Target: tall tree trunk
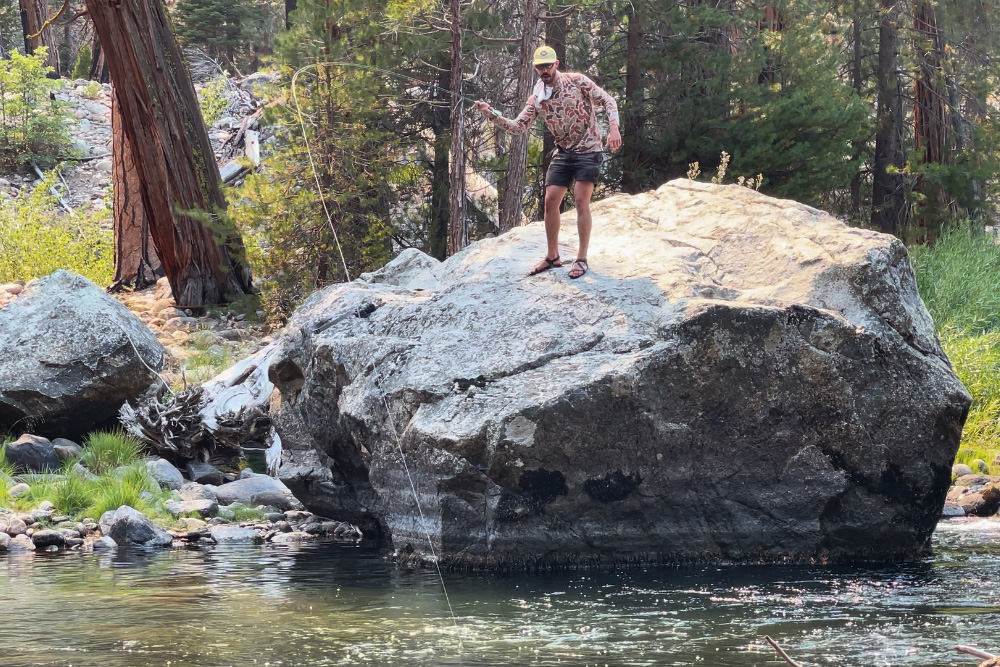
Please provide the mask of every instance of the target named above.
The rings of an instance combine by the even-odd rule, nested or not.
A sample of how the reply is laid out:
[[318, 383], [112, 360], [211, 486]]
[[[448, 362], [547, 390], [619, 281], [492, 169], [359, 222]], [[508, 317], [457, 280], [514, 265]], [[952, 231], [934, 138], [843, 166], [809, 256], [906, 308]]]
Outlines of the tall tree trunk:
[[[942, 66], [944, 60], [943, 37], [938, 28], [934, 9], [927, 0], [917, 0], [913, 7], [913, 22], [918, 71], [914, 81], [914, 147], [922, 152], [919, 158], [922, 164], [945, 164], [949, 162], [946, 96]], [[929, 227], [949, 206], [949, 196], [942, 186], [922, 180], [916, 188], [936, 204], [925, 210], [930, 214], [922, 216], [921, 224]]]
[[45, 64], [53, 69], [54, 78], [60, 77], [60, 66], [58, 48], [50, 25], [41, 29], [49, 17], [45, 0], [19, 0], [20, 9], [25, 45], [25, 53], [31, 55], [40, 47], [44, 46], [47, 50]]
[[[852, 36], [853, 40], [852, 77], [852, 86], [858, 96], [862, 96], [863, 79], [862, 68], [863, 64], [861, 0], [854, 0], [853, 7], [853, 25]], [[862, 177], [861, 169], [863, 155], [865, 148], [865, 143], [864, 139], [858, 139], [854, 144], [854, 153], [853, 158], [856, 168], [850, 184], [851, 204], [851, 214], [854, 219], [860, 220], [862, 203], [861, 193]]]
[[643, 160], [641, 153], [641, 136], [643, 95], [642, 74], [639, 64], [639, 58], [644, 37], [644, 29], [641, 0], [634, 0], [627, 11], [628, 22], [626, 40], [626, 71], [624, 101], [624, 132], [622, 148], [622, 189], [627, 193], [637, 193], [645, 184], [641, 175]]
[[878, 59], [876, 73], [878, 102], [873, 184], [872, 225], [884, 233], [896, 234], [901, 232], [905, 221], [905, 206], [902, 176], [896, 171], [904, 166], [902, 139], [902, 99], [897, 72], [897, 0], [881, 0]]
[[297, 0], [284, 0], [284, 4], [285, 26], [286, 30], [291, 28], [290, 14], [297, 9]]
[[451, 38], [450, 52], [451, 92], [450, 118], [451, 130], [451, 143], [449, 173], [449, 197], [450, 205], [448, 239], [449, 256], [457, 253], [468, 245], [468, 229], [465, 213], [465, 170], [466, 164], [464, 142], [462, 29], [461, 22], [461, 0], [450, 0], [450, 13], [449, 17]]
[[92, 61], [88, 79], [102, 83], [106, 83], [110, 82], [110, 76], [104, 51], [101, 46], [99, 37], [95, 29], [92, 42]]
[[[523, 217], [523, 193], [525, 177], [529, 133], [512, 136], [508, 152], [508, 166], [505, 178], [500, 182], [503, 195], [499, 218], [501, 232], [505, 232], [521, 224]], [[524, 0], [523, 8], [524, 13], [520, 46], [520, 62], [515, 98], [520, 105], [529, 95], [533, 80], [532, 56], [536, 40], [539, 20], [539, 0]]]
[[[449, 157], [449, 142], [446, 130], [449, 125], [449, 107], [444, 105], [444, 101], [438, 98], [432, 112], [432, 127], [434, 135], [434, 154], [431, 172], [431, 216], [428, 228], [428, 254], [442, 261], [448, 257], [449, 200], [448, 193]], [[450, 73], [444, 68], [439, 68], [438, 85], [432, 92], [436, 98], [439, 91], [446, 91], [450, 83]]]
[[[560, 62], [560, 69], [569, 70], [566, 54], [566, 40], [567, 20], [564, 15], [557, 18], [547, 18], [545, 22], [545, 38], [546, 44], [555, 50], [557, 57]], [[544, 180], [551, 162], [555, 148], [554, 137], [546, 126], [543, 131], [542, 180], [543, 185], [539, 194], [537, 209], [537, 218], [541, 220], [544, 216], [544, 203], [545, 193]], [[556, 12], [558, 8], [550, 5], [549, 11]]]
[[113, 90], [112, 95], [112, 164], [113, 199], [113, 223], [115, 254], [115, 275], [110, 291], [116, 291], [124, 288], [141, 289], [156, 283], [158, 271], [162, 276], [162, 267], [154, 249], [148, 223], [143, 208], [140, 183], [134, 166], [128, 141], [123, 132], [120, 108]]
[[161, 262], [170, 281], [175, 301], [180, 307], [197, 307], [219, 303], [226, 297], [252, 292], [251, 280], [241, 236], [216, 215], [226, 207], [215, 159], [190, 77], [160, 0], [123, 0], [119, 3], [85, 0], [102, 45], [121, 108], [122, 128], [129, 143], [141, 187], [143, 205]]

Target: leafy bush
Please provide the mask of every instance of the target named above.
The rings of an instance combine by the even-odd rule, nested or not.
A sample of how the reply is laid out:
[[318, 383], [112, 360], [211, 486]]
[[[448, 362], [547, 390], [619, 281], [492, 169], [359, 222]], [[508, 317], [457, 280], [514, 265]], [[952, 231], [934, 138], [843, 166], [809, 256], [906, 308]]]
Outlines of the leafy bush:
[[44, 65], [46, 54], [42, 46], [32, 56], [24, 56], [13, 50], [9, 58], [0, 60], [0, 163], [11, 165], [35, 162], [41, 166], [49, 167], [55, 164], [57, 156], [69, 154], [71, 143], [67, 125], [68, 115], [64, 112], [61, 104], [51, 100], [49, 94], [59, 89], [62, 85], [61, 81], [46, 78], [53, 69]]
[[73, 79], [84, 79], [88, 78], [92, 61], [92, 54], [90, 46], [87, 43], [81, 46], [71, 77]]
[[114, 276], [113, 240], [111, 231], [103, 229], [94, 215], [78, 211], [71, 215], [59, 215], [55, 213], [57, 202], [49, 190], [55, 181], [53, 175], [39, 183], [25, 196], [14, 198], [0, 198], [0, 282], [15, 280], [29, 280], [47, 275], [58, 269], [66, 269], [84, 276], [99, 285], [109, 284]]
[[120, 431], [96, 432], [89, 435], [81, 458], [83, 465], [92, 472], [99, 475], [108, 473], [118, 467], [132, 465], [138, 458], [142, 449], [142, 445], [135, 437]]
[[227, 108], [229, 103], [226, 97], [226, 92], [228, 84], [228, 79], [224, 74], [214, 79], [201, 90], [198, 96], [200, 109], [206, 126], [211, 127], [221, 118], [222, 114]]

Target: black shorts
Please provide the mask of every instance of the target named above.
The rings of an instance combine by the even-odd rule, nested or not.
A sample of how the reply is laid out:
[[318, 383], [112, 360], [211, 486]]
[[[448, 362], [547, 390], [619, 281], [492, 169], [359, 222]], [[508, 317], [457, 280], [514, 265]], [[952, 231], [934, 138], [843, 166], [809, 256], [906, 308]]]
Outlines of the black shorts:
[[603, 152], [579, 153], [570, 152], [560, 149], [550, 164], [546, 177], [546, 186], [557, 186], [569, 188], [574, 180], [588, 182], [593, 184], [597, 183], [600, 171], [600, 167], [603, 162]]

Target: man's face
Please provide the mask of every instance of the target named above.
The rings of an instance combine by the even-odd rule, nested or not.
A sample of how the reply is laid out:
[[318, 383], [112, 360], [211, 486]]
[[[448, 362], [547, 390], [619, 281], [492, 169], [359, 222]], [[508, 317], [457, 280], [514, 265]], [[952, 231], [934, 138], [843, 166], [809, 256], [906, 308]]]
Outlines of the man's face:
[[543, 64], [533, 65], [540, 78], [546, 85], [551, 84], [556, 75], [556, 72], [559, 62], [557, 61], [551, 64]]

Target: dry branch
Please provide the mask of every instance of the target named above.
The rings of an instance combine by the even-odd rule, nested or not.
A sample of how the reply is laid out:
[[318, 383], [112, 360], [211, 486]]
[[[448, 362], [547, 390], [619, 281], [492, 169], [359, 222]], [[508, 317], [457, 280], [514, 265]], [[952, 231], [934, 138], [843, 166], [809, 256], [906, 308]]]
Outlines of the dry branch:
[[791, 659], [779, 645], [771, 638], [765, 635], [764, 639], [778, 654], [785, 662], [793, 667], [801, 667], [803, 666]]

